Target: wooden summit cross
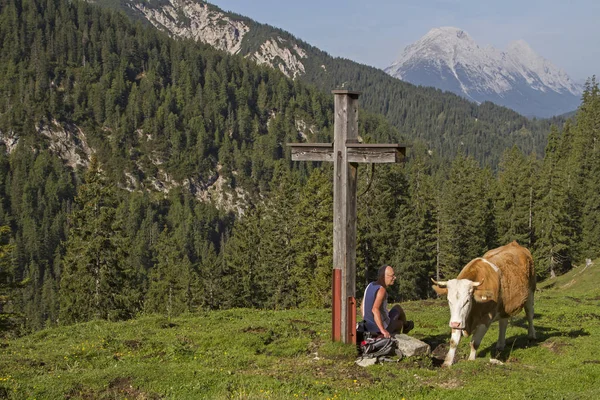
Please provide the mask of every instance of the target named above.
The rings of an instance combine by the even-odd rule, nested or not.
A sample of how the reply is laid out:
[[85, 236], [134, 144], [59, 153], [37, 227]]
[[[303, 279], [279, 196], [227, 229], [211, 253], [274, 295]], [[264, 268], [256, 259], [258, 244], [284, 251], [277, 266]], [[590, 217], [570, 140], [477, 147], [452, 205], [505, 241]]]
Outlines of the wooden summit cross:
[[333, 232], [332, 332], [332, 340], [346, 343], [356, 343], [356, 235], [357, 171], [358, 163], [397, 163], [403, 161], [406, 153], [406, 146], [398, 144], [358, 144], [358, 99], [360, 92], [344, 90], [333, 90], [335, 103], [334, 130], [334, 143], [290, 143], [292, 161], [334, 161], [333, 206], [334, 227]]

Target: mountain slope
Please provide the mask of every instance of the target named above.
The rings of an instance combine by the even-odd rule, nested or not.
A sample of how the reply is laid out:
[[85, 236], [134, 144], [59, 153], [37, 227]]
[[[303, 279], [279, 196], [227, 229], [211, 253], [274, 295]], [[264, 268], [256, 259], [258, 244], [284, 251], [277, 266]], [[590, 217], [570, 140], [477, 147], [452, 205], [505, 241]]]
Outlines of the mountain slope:
[[142, 2], [138, 0], [96, 0], [99, 5], [118, 8], [132, 17], [154, 26], [177, 38], [191, 38], [210, 44], [227, 52], [249, 58], [278, 69], [288, 75], [317, 86], [327, 93], [332, 89], [343, 88], [361, 91], [360, 103], [362, 108], [384, 115], [397, 128], [401, 135], [410, 140], [423, 140], [433, 150], [446, 157], [451, 157], [461, 151], [472, 155], [481, 162], [496, 165], [503, 150], [516, 144], [526, 153], [534, 151], [538, 154], [543, 154], [550, 123], [562, 124], [561, 118], [550, 121], [532, 121], [511, 110], [488, 103], [479, 105], [450, 93], [444, 93], [432, 88], [421, 88], [392, 77], [381, 70], [341, 58], [335, 58], [281, 30], [268, 25], [258, 23], [246, 17], [224, 12], [215, 6], [198, 0], [169, 0]]
[[434, 28], [415, 43], [407, 47], [397, 61], [384, 70], [393, 76], [416, 85], [431, 86], [458, 94], [477, 102], [490, 101], [513, 109], [523, 114], [544, 117], [563, 114], [573, 110], [579, 105], [582, 91], [581, 87], [572, 81], [565, 72], [534, 52], [527, 43], [521, 40], [511, 43], [505, 52], [489, 46], [482, 49], [465, 31], [452, 27]]

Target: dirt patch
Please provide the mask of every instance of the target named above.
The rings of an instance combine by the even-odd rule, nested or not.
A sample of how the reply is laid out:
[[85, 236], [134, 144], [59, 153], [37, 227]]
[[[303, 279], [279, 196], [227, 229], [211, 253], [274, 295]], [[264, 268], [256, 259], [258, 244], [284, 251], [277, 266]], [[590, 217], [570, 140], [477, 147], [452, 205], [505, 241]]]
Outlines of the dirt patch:
[[566, 296], [566, 298], [573, 301], [577, 303], [581, 303], [582, 301], [581, 299], [570, 296]]
[[159, 358], [163, 359], [162, 358], [166, 355], [166, 352], [164, 351], [159, 351], [149, 354], [145, 355], [140, 358], [144, 359]]
[[123, 398], [141, 400], [156, 400], [161, 398], [157, 393], [147, 393], [134, 386], [131, 377], [120, 377], [112, 380], [106, 389], [96, 391], [90, 388], [86, 387], [80, 383], [76, 385], [65, 395], [65, 399], [79, 399], [90, 400], [102, 398], [111, 399], [119, 399]]
[[567, 346], [569, 346], [569, 344], [561, 342], [553, 341], [554, 340], [549, 340], [545, 342], [540, 345], [545, 348], [546, 348], [556, 354], [560, 354], [563, 352], [563, 348]]
[[463, 383], [459, 380], [455, 378], [452, 378], [447, 381], [441, 382], [437, 384], [440, 387], [446, 389], [455, 389], [461, 387], [462, 387]]
[[432, 358], [443, 360], [444, 360], [448, 352], [449, 345], [446, 343], [442, 343], [436, 346], [431, 354]]
[[141, 348], [142, 346], [142, 341], [140, 340], [125, 340], [123, 343], [128, 347], [133, 350], [137, 350]]
[[581, 363], [583, 364], [600, 364], [600, 360], [586, 360]]
[[147, 393], [134, 386], [133, 381], [131, 377], [119, 377], [111, 381], [106, 389], [97, 393], [95, 398], [123, 398], [141, 400], [151, 400], [160, 399], [159, 395], [155, 393]]
[[600, 320], [600, 315], [595, 313], [582, 313], [584, 314], [580, 314], [583, 319], [591, 319]]
[[91, 389], [87, 388], [86, 388], [81, 384], [77, 384], [65, 395], [65, 399], [82, 399], [86, 400], [90, 399], [95, 399], [95, 395]]
[[21, 365], [26, 365], [33, 368], [43, 367], [47, 364], [43, 361], [42, 361], [31, 359], [20, 359], [16, 361], [18, 362], [17, 363]]
[[251, 327], [253, 326], [242, 329], [242, 332], [247, 333], [266, 333], [268, 330], [266, 328], [262, 327]]
[[296, 319], [292, 319], [292, 320], [288, 321], [293, 324], [299, 324], [310, 325], [313, 324], [309, 321]]
[[316, 337], [316, 331], [308, 328], [305, 328], [301, 329], [302, 332], [311, 338], [311, 339]]

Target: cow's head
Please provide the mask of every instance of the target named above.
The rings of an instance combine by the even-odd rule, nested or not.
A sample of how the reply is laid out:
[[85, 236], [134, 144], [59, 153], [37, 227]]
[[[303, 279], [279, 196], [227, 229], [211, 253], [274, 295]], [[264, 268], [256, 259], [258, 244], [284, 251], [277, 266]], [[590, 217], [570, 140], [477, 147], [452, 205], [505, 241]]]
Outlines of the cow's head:
[[466, 279], [454, 279], [447, 281], [436, 281], [432, 279], [434, 283], [433, 289], [440, 295], [447, 295], [451, 315], [449, 325], [453, 329], [459, 329], [464, 330], [466, 327], [466, 321], [473, 304], [474, 295], [474, 290], [484, 281], [476, 282]]

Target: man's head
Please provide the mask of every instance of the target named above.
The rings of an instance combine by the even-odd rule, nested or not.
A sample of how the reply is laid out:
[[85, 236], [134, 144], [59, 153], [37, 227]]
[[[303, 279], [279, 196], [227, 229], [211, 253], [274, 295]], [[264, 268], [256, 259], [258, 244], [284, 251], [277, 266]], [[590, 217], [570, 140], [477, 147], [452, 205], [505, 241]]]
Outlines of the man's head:
[[390, 286], [394, 283], [396, 278], [395, 273], [392, 267], [388, 265], [383, 265], [385, 266], [380, 267], [378, 271], [378, 281], [382, 286], [387, 287], [386, 288]]

